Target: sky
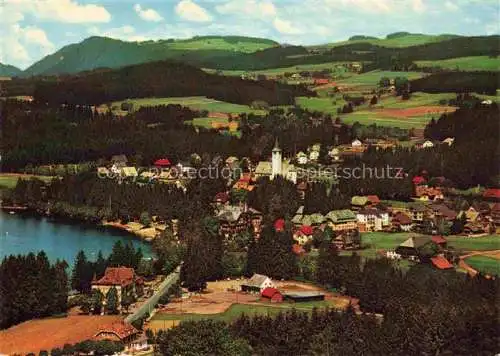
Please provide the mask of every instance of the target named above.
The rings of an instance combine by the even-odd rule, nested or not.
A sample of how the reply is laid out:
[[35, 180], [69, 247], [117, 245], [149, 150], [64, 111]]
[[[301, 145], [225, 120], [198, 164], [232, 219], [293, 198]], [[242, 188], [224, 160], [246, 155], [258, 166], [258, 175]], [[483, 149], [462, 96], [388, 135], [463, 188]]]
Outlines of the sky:
[[131, 41], [137, 41], [176, 38], [187, 38], [198, 35], [239, 35], [270, 38], [282, 43], [310, 45], [345, 40], [354, 35], [382, 36], [399, 31], [432, 34], [449, 33], [467, 35], [482, 35], [499, 34], [499, 0], [151, 0], [0, 0], [0, 62], [17, 66], [22, 69], [66, 45], [81, 41], [91, 36], [104, 36]]

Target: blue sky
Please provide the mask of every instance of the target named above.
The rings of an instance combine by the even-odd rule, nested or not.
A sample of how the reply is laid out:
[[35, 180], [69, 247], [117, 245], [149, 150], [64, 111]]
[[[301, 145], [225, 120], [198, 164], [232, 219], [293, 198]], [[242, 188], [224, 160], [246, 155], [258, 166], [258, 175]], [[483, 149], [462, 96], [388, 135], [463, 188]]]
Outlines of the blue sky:
[[34, 62], [68, 44], [78, 42], [92, 35], [106, 36], [125, 40], [138, 41], [151, 39], [186, 38], [198, 35], [216, 34], [221, 35], [243, 35], [269, 38], [282, 42], [297, 44], [317, 44], [344, 40], [353, 35], [361, 34], [381, 36], [397, 31], [406, 31], [432, 34], [449, 33], [468, 35], [499, 34], [499, 9], [498, 0], [155, 0], [151, 1], [129, 0], [0, 0], [0, 62], [25, 68]]

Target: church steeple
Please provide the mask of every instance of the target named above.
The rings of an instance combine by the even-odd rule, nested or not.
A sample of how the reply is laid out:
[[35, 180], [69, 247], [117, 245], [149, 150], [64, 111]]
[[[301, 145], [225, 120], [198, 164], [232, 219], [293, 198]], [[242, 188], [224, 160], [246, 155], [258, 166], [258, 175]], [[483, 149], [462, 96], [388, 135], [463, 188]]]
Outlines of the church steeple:
[[273, 150], [272, 151], [272, 170], [271, 179], [272, 179], [278, 175], [282, 175], [282, 152], [279, 146], [278, 139], [277, 137], [275, 143]]
[[276, 136], [275, 144], [273, 149], [272, 152], [279, 152], [277, 151], [281, 152], [281, 150], [279, 146], [278, 138]]

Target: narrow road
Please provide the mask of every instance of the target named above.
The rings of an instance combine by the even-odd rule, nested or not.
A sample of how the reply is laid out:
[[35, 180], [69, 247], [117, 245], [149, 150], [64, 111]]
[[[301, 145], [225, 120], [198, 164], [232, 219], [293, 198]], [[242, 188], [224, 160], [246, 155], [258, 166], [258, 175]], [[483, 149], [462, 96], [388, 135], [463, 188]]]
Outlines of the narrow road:
[[169, 288], [175, 284], [180, 278], [180, 265], [171, 273], [165, 279], [160, 285], [158, 289], [149, 299], [144, 302], [144, 304], [133, 313], [129, 315], [125, 318], [125, 322], [130, 323], [142, 317], [147, 313], [151, 314], [158, 302], [162, 295], [167, 292]]

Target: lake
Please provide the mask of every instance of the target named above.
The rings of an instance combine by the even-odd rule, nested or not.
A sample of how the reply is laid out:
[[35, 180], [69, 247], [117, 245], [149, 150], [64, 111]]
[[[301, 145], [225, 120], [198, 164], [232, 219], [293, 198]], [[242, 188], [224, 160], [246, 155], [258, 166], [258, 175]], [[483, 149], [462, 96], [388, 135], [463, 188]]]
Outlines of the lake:
[[43, 249], [50, 260], [65, 259], [69, 265], [73, 264], [76, 254], [82, 249], [89, 260], [95, 260], [100, 249], [105, 257], [109, 255], [115, 242], [120, 240], [124, 243], [131, 241], [136, 248], [141, 247], [145, 257], [151, 256], [151, 245], [127, 233], [107, 228], [56, 221], [43, 217], [39, 217], [23, 214], [10, 214], [4, 211], [0, 211], [0, 258], [13, 254], [26, 254], [30, 252], [36, 253]]

